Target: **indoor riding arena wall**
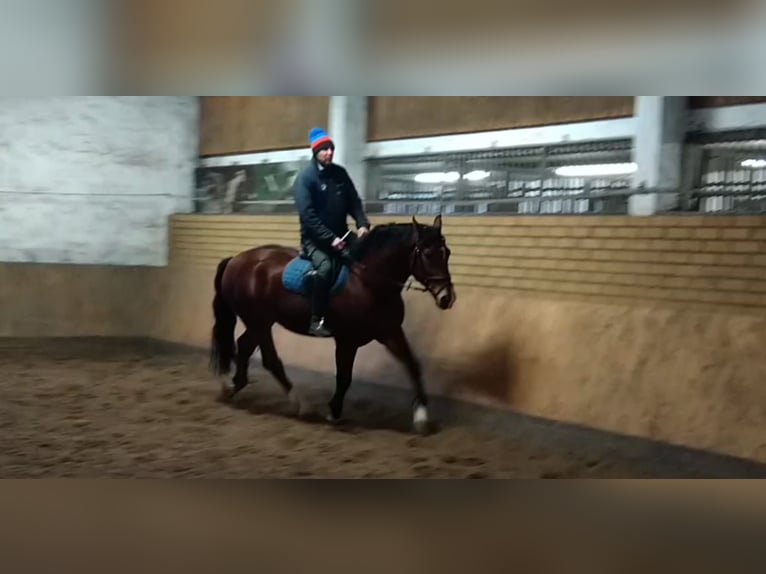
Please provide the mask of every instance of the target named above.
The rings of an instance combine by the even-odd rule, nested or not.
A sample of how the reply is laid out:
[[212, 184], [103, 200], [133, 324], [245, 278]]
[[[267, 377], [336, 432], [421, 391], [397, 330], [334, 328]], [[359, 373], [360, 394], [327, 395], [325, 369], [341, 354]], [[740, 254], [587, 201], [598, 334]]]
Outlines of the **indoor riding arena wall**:
[[[453, 250], [452, 269], [460, 300], [451, 312], [439, 312], [429, 295], [408, 292], [406, 330], [426, 368], [428, 388], [433, 392], [551, 419], [764, 461], [766, 450], [762, 430], [766, 421], [766, 354], [766, 217], [646, 217], [446, 217], [444, 229]], [[298, 225], [293, 216], [240, 216], [218, 217], [185, 215], [172, 217], [170, 267], [149, 281], [143, 295], [149, 333], [159, 339], [207, 347], [211, 320], [212, 277], [217, 261], [251, 246], [265, 243], [298, 244]], [[295, 337], [278, 329], [276, 343], [288, 366], [334, 373], [332, 342]], [[375, 344], [361, 351], [356, 370], [357, 379], [408, 386], [402, 369]], [[374, 223], [405, 220], [373, 218]]]
[[101, 265], [0, 263], [0, 337], [145, 337], [149, 329], [147, 321], [156, 302], [146, 300], [146, 290], [162, 276], [163, 270], [159, 268]]
[[326, 126], [328, 122], [329, 96], [281, 96], [277, 97], [255, 96], [201, 96], [200, 155], [209, 156], [301, 148], [308, 146], [308, 133], [314, 126]]
[[689, 96], [689, 104], [690, 108], [694, 109], [711, 108], [762, 103], [766, 102], [766, 97], [762, 96]]
[[37, 97], [4, 97], [0, 99], [0, 216], [0, 262], [166, 266], [168, 216], [193, 210], [194, 174], [198, 159], [199, 125], [198, 102], [194, 96], [41, 96]]
[[631, 117], [634, 112], [634, 96], [628, 96], [460, 96], [450, 97], [428, 96], [371, 96], [369, 106], [369, 141], [454, 134], [540, 126], [574, 122]]
[[144, 336], [144, 285], [154, 283], [153, 272], [168, 263], [168, 230], [170, 214], [193, 211], [194, 173], [198, 158], [199, 105], [195, 96], [78, 96], [42, 97], [4, 97], [0, 103], [0, 240], [0, 336]]

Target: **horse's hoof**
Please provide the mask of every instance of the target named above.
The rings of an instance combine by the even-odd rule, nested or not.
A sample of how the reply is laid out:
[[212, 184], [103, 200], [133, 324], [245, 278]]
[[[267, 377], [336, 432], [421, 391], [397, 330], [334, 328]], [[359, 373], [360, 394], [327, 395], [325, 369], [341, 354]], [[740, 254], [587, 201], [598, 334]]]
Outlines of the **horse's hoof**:
[[424, 406], [420, 406], [415, 411], [413, 421], [413, 428], [415, 433], [422, 436], [429, 436], [431, 428], [427, 410]]
[[218, 401], [222, 403], [230, 403], [236, 393], [233, 384], [227, 381], [221, 381], [221, 387], [220, 392], [218, 397]]
[[343, 417], [336, 417], [331, 413], [326, 416], [326, 420], [328, 424], [337, 429], [342, 430], [348, 430], [354, 426], [352, 422], [348, 419]]
[[313, 413], [313, 409], [311, 405], [302, 394], [302, 393], [295, 388], [293, 388], [288, 395], [288, 397], [291, 407], [294, 416], [298, 418], [309, 418]]

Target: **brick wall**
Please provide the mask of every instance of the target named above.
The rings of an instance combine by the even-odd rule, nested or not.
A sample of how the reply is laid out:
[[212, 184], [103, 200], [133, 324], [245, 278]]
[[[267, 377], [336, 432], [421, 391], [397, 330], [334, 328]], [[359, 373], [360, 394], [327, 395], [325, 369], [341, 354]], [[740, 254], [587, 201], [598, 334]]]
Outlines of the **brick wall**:
[[[561, 297], [587, 298], [602, 301], [663, 303], [701, 308], [725, 308], [766, 311], [766, 217], [699, 217], [693, 216], [638, 218], [618, 217], [483, 217], [445, 218], [445, 232], [453, 252], [451, 267], [456, 285]], [[290, 245], [298, 244], [298, 225], [294, 216], [234, 217], [175, 216], [172, 221], [171, 262], [212, 267], [221, 259], [250, 246], [275, 242]], [[374, 218], [374, 222], [403, 221], [407, 219]]]

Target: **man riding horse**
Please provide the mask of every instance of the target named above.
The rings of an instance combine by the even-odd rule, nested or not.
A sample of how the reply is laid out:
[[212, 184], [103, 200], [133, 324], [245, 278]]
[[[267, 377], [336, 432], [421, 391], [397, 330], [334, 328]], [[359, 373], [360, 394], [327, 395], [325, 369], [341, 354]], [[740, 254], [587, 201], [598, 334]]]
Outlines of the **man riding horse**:
[[[296, 406], [299, 414], [307, 411], [278, 354], [273, 337], [273, 326], [278, 325], [297, 335], [328, 336], [325, 318], [335, 339], [336, 389], [329, 403], [328, 419], [334, 423], [341, 420], [358, 350], [375, 341], [381, 344], [406, 368], [414, 393], [412, 409], [414, 430], [427, 433], [430, 427], [427, 395], [421, 367], [404, 333], [405, 303], [403, 295], [408, 279], [413, 278], [431, 295], [440, 310], [450, 310], [458, 299], [449, 268], [450, 250], [442, 230], [442, 217], [437, 215], [432, 225], [421, 224], [414, 217], [412, 222], [380, 225], [371, 231], [358, 194], [345, 169], [333, 164], [334, 145], [325, 131], [317, 129], [310, 132], [314, 157], [310, 166], [298, 177], [295, 189], [296, 204], [300, 213], [303, 254], [319, 272], [319, 282], [314, 285], [314, 301], [306, 301], [306, 269], [311, 267], [295, 248], [271, 244], [255, 247], [220, 261], [213, 280], [215, 294], [212, 304], [215, 320], [212, 330], [210, 360], [214, 372], [219, 375], [229, 374], [233, 362], [237, 369], [231, 382], [224, 381], [221, 398], [229, 402], [249, 384], [248, 373], [250, 358], [260, 348], [264, 366], [277, 380]], [[348, 214], [353, 217], [364, 240], [355, 245], [346, 246]], [[235, 340], [238, 318], [246, 330]], [[330, 314], [330, 294], [338, 293]]]
[[296, 179], [294, 194], [301, 225], [301, 243], [304, 255], [311, 261], [315, 271], [312, 289], [312, 319], [309, 333], [316, 337], [327, 337], [332, 336], [325, 324], [332, 286], [344, 260], [348, 258], [347, 244], [348, 230], [347, 217], [351, 215], [357, 226], [359, 239], [370, 232], [370, 224], [357, 191], [347, 171], [334, 162], [335, 144], [327, 132], [319, 127], [310, 131], [310, 141], [313, 154], [312, 162]]

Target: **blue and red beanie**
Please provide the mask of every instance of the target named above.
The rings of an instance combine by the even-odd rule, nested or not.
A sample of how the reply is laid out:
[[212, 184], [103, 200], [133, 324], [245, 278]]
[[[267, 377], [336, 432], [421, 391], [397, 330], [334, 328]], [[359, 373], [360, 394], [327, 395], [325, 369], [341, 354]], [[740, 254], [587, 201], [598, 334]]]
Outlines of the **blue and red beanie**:
[[311, 149], [315, 153], [323, 149], [334, 148], [334, 143], [332, 139], [326, 131], [326, 130], [317, 127], [311, 130], [309, 137], [310, 137]]

